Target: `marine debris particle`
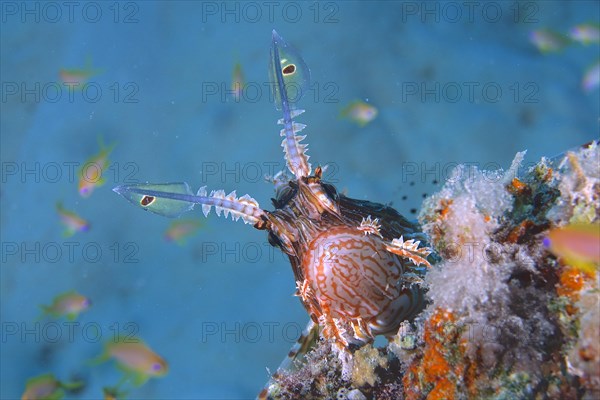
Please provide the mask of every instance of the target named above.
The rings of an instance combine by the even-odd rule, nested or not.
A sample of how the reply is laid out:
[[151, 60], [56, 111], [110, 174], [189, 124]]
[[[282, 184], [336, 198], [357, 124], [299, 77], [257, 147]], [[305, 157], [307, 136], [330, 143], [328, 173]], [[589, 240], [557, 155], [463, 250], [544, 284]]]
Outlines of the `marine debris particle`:
[[536, 397], [587, 399], [600, 398], [600, 272], [586, 273], [551, 254], [542, 244], [545, 233], [554, 228], [572, 223], [598, 223], [600, 219], [600, 156], [596, 142], [554, 159], [543, 159], [525, 174], [516, 174], [525, 154], [519, 153], [508, 171], [482, 171], [461, 166], [439, 192], [425, 200], [419, 219], [441, 259], [426, 275], [424, 281], [430, 300], [428, 308], [411, 323], [405, 322], [387, 347], [375, 348], [369, 344], [353, 352], [349, 361], [352, 365], [350, 377], [342, 375], [342, 363], [326, 341], [322, 341], [297, 364], [297, 370], [285, 372], [272, 386], [269, 397], [275, 399], [305, 399], [318, 398], [349, 399], [349, 393], [360, 394], [368, 399], [446, 399], [479, 398], [507, 399]]

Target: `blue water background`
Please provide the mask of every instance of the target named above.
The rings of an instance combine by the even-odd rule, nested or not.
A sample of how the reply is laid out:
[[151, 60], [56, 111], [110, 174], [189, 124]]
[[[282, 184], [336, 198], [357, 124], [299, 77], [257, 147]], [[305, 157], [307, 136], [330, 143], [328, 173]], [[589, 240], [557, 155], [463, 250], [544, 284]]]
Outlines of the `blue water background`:
[[[162, 239], [170, 220], [138, 210], [110, 190], [123, 182], [189, 182], [195, 191], [200, 186], [251, 195], [266, 209], [271, 209], [272, 186], [261, 177], [284, 167], [276, 111], [267, 92], [269, 47], [273, 27], [300, 51], [312, 71], [312, 90], [301, 102], [311, 162], [331, 165], [325, 176], [352, 197], [392, 204], [406, 215], [437, 187], [431, 181], [443, 182], [454, 164], [466, 161], [487, 168], [508, 167], [516, 152], [527, 149], [528, 163], [598, 138], [599, 91], [583, 92], [579, 81], [587, 67], [599, 59], [598, 47], [575, 45], [557, 54], [542, 55], [528, 42], [529, 31], [546, 27], [565, 32], [577, 23], [599, 20], [599, 2], [483, 2], [471, 15], [462, 3], [403, 2], [275, 3], [272, 16], [265, 2], [146, 2], [136, 3], [80, 2], [71, 17], [62, 2], [60, 18], [42, 3], [26, 3], [35, 13], [22, 15], [23, 2], [2, 3], [1, 53], [2, 106], [1, 133], [2, 185], [0, 193], [2, 248], [0, 313], [2, 322], [0, 398], [19, 398], [29, 377], [50, 371], [63, 380], [82, 378], [88, 383], [74, 398], [100, 398], [102, 387], [116, 384], [120, 375], [111, 362], [93, 367], [86, 364], [115, 333], [135, 333], [170, 363], [168, 375], [129, 392], [132, 398], [160, 399], [253, 398], [288, 351], [308, 317], [294, 294], [294, 278], [286, 258], [268, 246], [264, 232], [211, 215], [200, 232], [181, 247]], [[116, 143], [105, 183], [86, 199], [80, 197], [67, 165], [81, 164], [98, 151], [98, 135], [107, 143]], [[90, 297], [94, 305], [69, 328], [65, 320], [43, 319], [36, 325], [40, 304], [49, 304], [54, 296], [72, 288]], [[101, 70], [87, 93], [75, 92], [72, 100], [58, 78], [59, 69], [82, 67], [87, 57]], [[65, 239], [54, 207], [57, 200], [91, 222], [91, 230]], [[341, 108], [357, 98], [378, 108], [379, 116], [364, 128], [338, 117]], [[234, 63], [240, 62], [249, 88], [238, 103], [222, 90], [230, 85]], [[420, 92], [422, 83], [433, 93]], [[202, 217], [198, 209], [188, 216]], [[431, 13], [412, 14], [415, 9]]]

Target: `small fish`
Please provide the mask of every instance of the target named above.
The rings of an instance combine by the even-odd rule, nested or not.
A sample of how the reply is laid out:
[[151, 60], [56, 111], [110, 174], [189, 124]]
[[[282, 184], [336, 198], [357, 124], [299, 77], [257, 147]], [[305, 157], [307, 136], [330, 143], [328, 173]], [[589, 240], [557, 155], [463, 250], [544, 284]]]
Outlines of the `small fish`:
[[26, 383], [25, 391], [22, 395], [21, 400], [59, 400], [63, 398], [65, 394], [64, 390], [73, 390], [81, 388], [83, 386], [83, 382], [64, 383], [56, 379], [53, 374], [47, 373], [29, 379]]
[[86, 198], [90, 196], [95, 188], [102, 185], [106, 182], [102, 176], [103, 172], [107, 170], [110, 162], [108, 157], [117, 143], [114, 143], [107, 147], [103, 145], [101, 138], [98, 139], [100, 149], [98, 153], [90, 157], [83, 165], [79, 171], [79, 182], [78, 187], [79, 193], [82, 197]]
[[356, 123], [361, 127], [363, 127], [374, 119], [378, 115], [378, 110], [373, 106], [367, 103], [360, 100], [355, 100], [343, 109], [340, 114], [341, 117], [346, 117], [352, 121]]
[[197, 232], [203, 224], [200, 220], [196, 219], [180, 219], [172, 222], [169, 227], [166, 231], [164, 235], [165, 240], [171, 242], [175, 242], [180, 245], [185, 244], [187, 238]]
[[91, 77], [95, 76], [101, 73], [103, 71], [100, 69], [96, 69], [92, 68], [92, 62], [90, 57], [86, 57], [86, 63], [84, 68], [65, 69], [60, 69], [59, 74], [61, 79], [64, 83], [68, 85], [72, 85], [76, 89], [82, 89], [83, 85], [87, 83]]
[[582, 87], [584, 91], [589, 92], [596, 88], [600, 85], [600, 61], [598, 61], [587, 70], [583, 77], [582, 82]]
[[22, 395], [21, 400], [39, 400], [37, 399], [59, 400], [64, 397], [64, 392], [61, 387], [61, 383], [55, 378], [53, 374], [44, 374], [39, 376], [28, 379], [26, 383], [25, 391]]
[[105, 345], [105, 352], [90, 362], [94, 364], [100, 363], [112, 358], [116, 361], [118, 366], [125, 374], [125, 379], [131, 379], [135, 386], [140, 386], [145, 383], [148, 379], [155, 377], [163, 377], [168, 371], [168, 365], [166, 361], [152, 350], [138, 338], [117, 338], [117, 340], [107, 342]]
[[55, 318], [65, 317], [71, 321], [77, 318], [80, 313], [86, 311], [91, 305], [91, 301], [86, 297], [74, 291], [69, 291], [55, 297], [52, 304], [48, 306], [41, 305], [43, 312], [39, 319], [45, 315], [49, 315]]
[[63, 232], [63, 237], [69, 237], [73, 235], [77, 232], [87, 232], [90, 228], [89, 222], [82, 218], [72, 211], [66, 210], [63, 206], [59, 201], [56, 205], [57, 214], [58, 213], [60, 218], [60, 222], [65, 226], [65, 230]]
[[544, 246], [547, 248], [556, 256], [563, 259], [567, 264], [577, 268], [590, 275], [594, 274], [600, 264], [600, 224], [573, 223], [562, 227], [555, 228], [549, 231], [543, 242]]
[[231, 88], [232, 94], [236, 102], [237, 102], [241, 99], [243, 90], [245, 84], [241, 64], [237, 62], [234, 67], [232, 75], [232, 79]]
[[112, 400], [125, 399], [125, 398], [127, 394], [126, 392], [122, 392], [118, 390], [118, 384], [117, 386], [111, 387], [103, 387], [103, 390], [104, 400]]
[[536, 46], [539, 51], [545, 54], [548, 53], [557, 52], [561, 50], [565, 47], [571, 43], [568, 37], [560, 33], [547, 29], [541, 29], [530, 32], [529, 38], [530, 42]]
[[573, 27], [570, 31], [570, 36], [572, 40], [587, 45], [600, 42], [600, 24], [596, 23], [585, 23]]

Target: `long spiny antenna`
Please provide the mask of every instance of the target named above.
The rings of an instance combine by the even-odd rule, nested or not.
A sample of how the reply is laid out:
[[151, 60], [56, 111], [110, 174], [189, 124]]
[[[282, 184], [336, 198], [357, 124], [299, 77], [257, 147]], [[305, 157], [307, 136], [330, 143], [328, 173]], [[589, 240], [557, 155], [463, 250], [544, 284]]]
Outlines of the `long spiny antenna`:
[[157, 214], [169, 217], [176, 217], [188, 211], [192, 210], [195, 204], [201, 204], [203, 213], [207, 216], [214, 205], [216, 213], [220, 216], [222, 211], [226, 218], [231, 214], [233, 220], [243, 219], [245, 223], [255, 224], [260, 221], [266, 216], [266, 212], [260, 208], [258, 202], [248, 195], [237, 198], [235, 190], [228, 195], [222, 190], [212, 191], [210, 195], [207, 195], [206, 187], [201, 187], [195, 196], [186, 182], [180, 183], [156, 184], [142, 184], [124, 185], [116, 187], [113, 190], [137, 206]]
[[[273, 30], [270, 68], [273, 92], [278, 109], [282, 110], [283, 116], [277, 123], [283, 126], [279, 134], [284, 137], [282, 145], [288, 167], [297, 179], [311, 175], [311, 166], [306, 155], [307, 145], [300, 143], [306, 136], [296, 134], [304, 129], [306, 125], [294, 122], [293, 119], [303, 113], [304, 109], [296, 109], [295, 105], [309, 87], [310, 81], [310, 72], [306, 64], [298, 52], [285, 42], [277, 32]], [[297, 90], [296, 95], [292, 100], [288, 92], [288, 87], [293, 87]]]

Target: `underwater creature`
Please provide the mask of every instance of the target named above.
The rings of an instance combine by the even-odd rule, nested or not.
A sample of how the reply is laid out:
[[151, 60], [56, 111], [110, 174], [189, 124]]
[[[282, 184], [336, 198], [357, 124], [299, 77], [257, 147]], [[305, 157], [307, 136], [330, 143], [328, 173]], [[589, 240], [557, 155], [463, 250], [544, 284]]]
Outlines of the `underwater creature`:
[[587, 45], [600, 42], [600, 25], [597, 23], [583, 23], [585, 24], [580, 24], [574, 27], [570, 30], [570, 34], [571, 39], [580, 43]]
[[103, 387], [102, 391], [103, 389], [104, 400], [112, 400], [125, 399], [125, 398], [127, 394], [126, 392], [122, 392], [118, 389], [118, 385], [114, 387]]
[[287, 86], [291, 84], [302, 91], [309, 85], [310, 72], [302, 57], [273, 30], [270, 65], [271, 79], [276, 108], [282, 111], [283, 117], [277, 122], [284, 127], [280, 132], [287, 167], [293, 175], [291, 179], [282, 174], [273, 179], [276, 186], [276, 197], [273, 201], [274, 211], [263, 210], [255, 199], [247, 195], [238, 197], [234, 191], [227, 195], [221, 189], [210, 193], [202, 186], [195, 196], [187, 183], [152, 184], [148, 183], [118, 186], [113, 190], [138, 207], [160, 215], [174, 217], [192, 209], [198, 203], [206, 217], [214, 206], [216, 214], [250, 223], [257, 229], [267, 231], [269, 243], [279, 248], [288, 256], [296, 280], [296, 293], [310, 316], [309, 329], [319, 329], [323, 337], [334, 344], [334, 349], [351, 356], [349, 350], [373, 341], [376, 335], [394, 336], [402, 322], [415, 316], [424, 306], [423, 290], [419, 286], [403, 279], [413, 273], [422, 273], [421, 265], [430, 266], [427, 258], [433, 250], [420, 244], [427, 239], [417, 224], [409, 221], [389, 206], [350, 198], [339, 193], [334, 186], [322, 180], [323, 169], [318, 165], [313, 172], [306, 150], [307, 145], [300, 143], [306, 136], [298, 135], [306, 126], [293, 120], [305, 111], [296, 107], [299, 97], [292, 100], [288, 95]]
[[582, 80], [582, 88], [588, 92], [596, 88], [600, 85], [600, 60], [593, 65], [586, 71]]
[[56, 318], [65, 317], [69, 320], [74, 320], [82, 312], [86, 311], [91, 305], [91, 301], [86, 297], [74, 291], [69, 291], [55, 297], [51, 305], [47, 306], [41, 305], [43, 312], [42, 317], [45, 315], [49, 315]]
[[536, 46], [540, 52], [544, 53], [548, 53], [557, 52], [561, 50], [571, 43], [568, 37], [562, 34], [552, 30], [548, 29], [539, 29], [534, 31], [530, 32], [529, 38], [530, 42]]
[[95, 188], [102, 185], [106, 182], [102, 176], [103, 172], [107, 170], [109, 166], [109, 161], [108, 157], [114, 148], [116, 144], [115, 142], [107, 147], [103, 144], [102, 140], [99, 136], [98, 140], [100, 149], [98, 153], [90, 157], [83, 165], [79, 171], [79, 180], [78, 189], [81, 196], [85, 198], [90, 196]]
[[75, 212], [67, 210], [63, 207], [62, 203], [58, 202], [56, 205], [56, 209], [59, 215], [61, 224], [65, 225], [65, 229], [63, 232], [63, 237], [69, 237], [73, 235], [77, 232], [85, 232], [89, 230], [90, 226], [89, 222], [77, 215]]
[[231, 90], [235, 101], [239, 101], [242, 95], [243, 88], [245, 83], [244, 84], [244, 79], [241, 65], [238, 61], [234, 67], [233, 71], [232, 76]]
[[[599, 33], [600, 25], [596, 23], [579, 24], [570, 30], [570, 37], [548, 29], [541, 29], [530, 32], [530, 41], [543, 53], [557, 52], [561, 50], [572, 43], [579, 42], [585, 45], [599, 42]], [[600, 61], [597, 61], [587, 69], [582, 78], [581, 85], [584, 91], [589, 92], [598, 87], [600, 83]]]
[[65, 69], [60, 69], [59, 74], [63, 82], [68, 85], [73, 85], [75, 89], [82, 89], [83, 85], [87, 83], [91, 77], [95, 76], [103, 71], [100, 69], [94, 69], [92, 66], [92, 62], [90, 57], [87, 56], [85, 65], [83, 68]]
[[175, 242], [180, 245], [185, 244], [187, 238], [192, 235], [199, 230], [202, 225], [202, 222], [196, 219], [180, 219], [182, 220], [177, 220], [171, 223], [169, 227], [165, 232], [164, 237], [166, 241]]
[[549, 231], [543, 241], [544, 246], [546, 247], [556, 256], [563, 259], [565, 263], [581, 270], [589, 275], [593, 275], [600, 264], [600, 224], [596, 223], [574, 223], [561, 227], [555, 228]]
[[284, 137], [282, 145], [288, 167], [295, 177], [279, 187], [273, 202], [277, 210], [271, 212], [261, 209], [256, 200], [247, 195], [238, 198], [234, 190], [227, 196], [223, 190], [212, 191], [209, 196], [205, 187], [201, 187], [195, 196], [187, 183], [139, 184], [117, 186], [113, 190], [137, 206], [160, 215], [174, 217], [192, 209], [195, 204], [200, 204], [206, 217], [214, 205], [216, 214], [254, 224], [256, 229], [269, 231], [269, 242], [288, 254], [296, 279], [297, 294], [314, 321], [322, 327], [324, 337], [332, 339], [342, 348], [371, 342], [376, 334], [395, 334], [399, 324], [419, 311], [422, 304], [421, 292], [415, 287], [404, 287], [402, 276], [408, 270], [422, 264], [428, 266], [427, 256], [432, 252], [428, 247], [418, 247], [425, 238], [416, 225], [410, 222], [389, 206], [349, 198], [339, 194], [333, 186], [322, 181], [322, 167], [317, 167], [312, 176], [305, 145], [300, 143], [306, 136], [295, 135], [306, 127], [292, 120], [304, 112], [288, 99], [286, 85], [292, 83], [303, 89], [309, 84], [309, 70], [300, 56], [274, 30], [271, 54], [271, 73], [277, 108], [283, 110], [283, 118], [277, 122], [284, 127], [279, 134]]
[[63, 389], [68, 390], [74, 390], [83, 386], [83, 382], [64, 383], [56, 379], [53, 374], [47, 373], [29, 379], [26, 383], [25, 391], [22, 395], [21, 400], [59, 400], [63, 398], [65, 394]]
[[51, 374], [45, 374], [30, 379], [27, 381], [25, 391], [20, 399], [25, 400], [50, 399], [55, 400], [62, 399], [64, 396], [64, 392], [61, 387], [60, 382]]
[[120, 337], [106, 343], [104, 353], [89, 362], [92, 364], [96, 364], [104, 362], [113, 357], [124, 374], [123, 380], [131, 380], [135, 386], [140, 386], [145, 383], [148, 379], [155, 377], [161, 377], [167, 374], [168, 370], [168, 364], [162, 357], [157, 354], [138, 338], [124, 338]]
[[344, 117], [356, 123], [361, 127], [363, 127], [370, 122], [377, 116], [378, 112], [377, 108], [363, 101], [359, 100], [355, 100], [345, 107], [340, 113], [340, 117]]

